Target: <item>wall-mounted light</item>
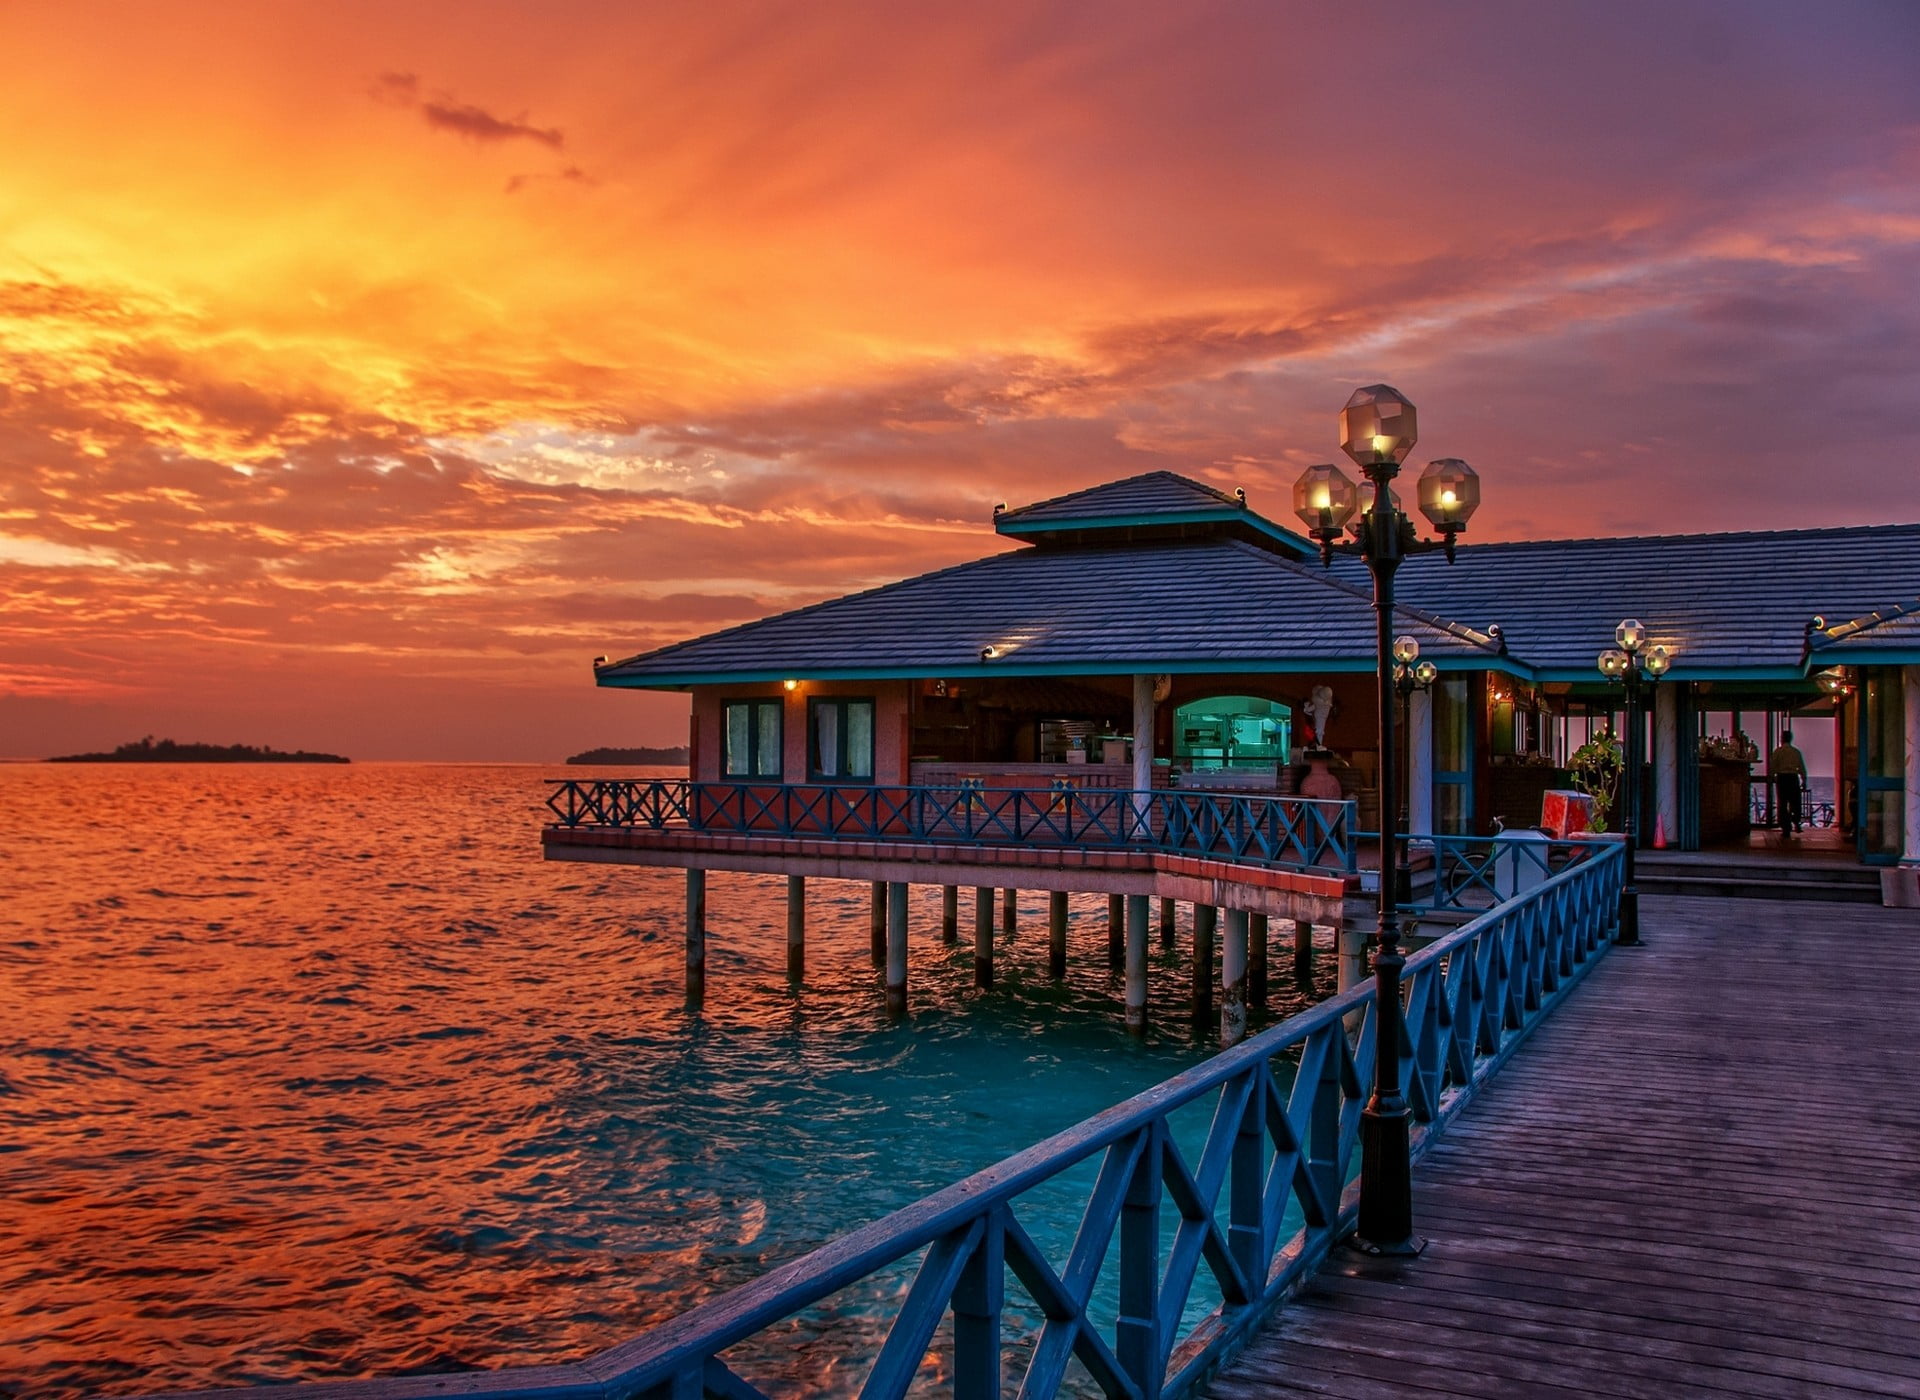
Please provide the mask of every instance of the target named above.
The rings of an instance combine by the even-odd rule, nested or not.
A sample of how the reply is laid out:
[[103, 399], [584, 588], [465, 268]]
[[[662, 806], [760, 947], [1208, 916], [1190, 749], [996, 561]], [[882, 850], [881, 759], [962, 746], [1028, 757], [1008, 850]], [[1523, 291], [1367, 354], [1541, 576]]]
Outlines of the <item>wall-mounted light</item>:
[[992, 660], [999, 654], [997, 648], [992, 645], [988, 645], [981, 648], [980, 657], [983, 662]]
[[788, 679], [783, 681], [783, 686], [786, 691], [791, 692], [796, 691], [799, 687], [800, 682], [796, 679]]

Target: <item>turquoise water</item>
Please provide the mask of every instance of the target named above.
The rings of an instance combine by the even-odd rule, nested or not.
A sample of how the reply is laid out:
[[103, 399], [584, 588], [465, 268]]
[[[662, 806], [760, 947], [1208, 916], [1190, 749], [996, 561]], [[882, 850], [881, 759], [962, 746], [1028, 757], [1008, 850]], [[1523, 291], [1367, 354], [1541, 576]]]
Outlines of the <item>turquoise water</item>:
[[[972, 989], [970, 950], [939, 943], [937, 889], [915, 890], [910, 1020], [889, 1024], [867, 950], [867, 886], [814, 882], [807, 981], [796, 991], [784, 978], [784, 880], [716, 872], [709, 880], [709, 997], [697, 1013], [683, 1005], [678, 873], [540, 861], [543, 767], [52, 767], [0, 765], [0, 983], [9, 1012], [0, 1028], [0, 1269], [0, 1389], [34, 1397], [368, 1375], [570, 1359], [610, 1344], [1150, 1086], [1210, 1051], [1185, 1021], [1186, 968], [1159, 954], [1153, 977], [1155, 1031], [1138, 1045], [1121, 1030], [1119, 986], [1105, 968], [1105, 898], [1074, 898], [1067, 983], [1045, 977], [1045, 895], [1023, 899], [1020, 932], [1000, 946], [996, 989]], [[804, 1391], [839, 1380], [845, 1341], [805, 1350], [815, 1318], [770, 1341], [776, 1367]], [[1036, 1199], [1022, 1218], [1046, 1241], [1068, 1239], [1080, 1205], [1067, 1186]], [[865, 1318], [901, 1280], [889, 1277], [838, 1309]]]

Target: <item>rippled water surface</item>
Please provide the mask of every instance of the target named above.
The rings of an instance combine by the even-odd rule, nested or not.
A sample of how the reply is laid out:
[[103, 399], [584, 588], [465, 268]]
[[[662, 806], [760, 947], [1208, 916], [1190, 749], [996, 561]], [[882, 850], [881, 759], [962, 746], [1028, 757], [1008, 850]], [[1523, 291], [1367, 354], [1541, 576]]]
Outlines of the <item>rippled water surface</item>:
[[1105, 959], [1105, 899], [1075, 896], [1068, 984], [1045, 978], [1045, 896], [1028, 895], [992, 993], [971, 988], [971, 951], [938, 942], [936, 889], [915, 890], [911, 1018], [889, 1025], [867, 952], [865, 884], [812, 883], [807, 985], [791, 989], [784, 975], [784, 880], [718, 872], [709, 879], [709, 993], [698, 1013], [682, 1003], [678, 873], [540, 861], [538, 833], [548, 770], [529, 766], [0, 766], [0, 1385], [0, 1392], [47, 1396], [478, 1367], [575, 1357], [609, 1344], [1130, 1095], [1204, 1055], [1181, 1011], [1186, 972], [1164, 954], [1153, 977], [1159, 1031], [1143, 1046], [1127, 1041]]

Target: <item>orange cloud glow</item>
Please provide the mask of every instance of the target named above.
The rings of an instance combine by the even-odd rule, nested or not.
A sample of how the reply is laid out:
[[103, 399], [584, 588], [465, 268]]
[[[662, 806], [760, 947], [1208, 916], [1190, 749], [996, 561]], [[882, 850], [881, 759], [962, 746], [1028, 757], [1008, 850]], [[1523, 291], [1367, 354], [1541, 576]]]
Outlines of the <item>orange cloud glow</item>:
[[1433, 453], [1471, 458], [1486, 480], [1488, 538], [1920, 517], [1913, 473], [1883, 479], [1920, 438], [1920, 377], [1912, 363], [1920, 279], [1920, 19], [1902, 7], [1709, 2], [1594, 7], [1370, 5], [518, 5], [514, 4], [21, 4], [0, 9], [0, 587], [0, 757], [96, 746], [144, 734], [340, 748], [364, 757], [553, 757], [571, 746], [677, 739], [685, 701], [593, 692], [587, 662], [979, 554], [990, 508], [1160, 466], [1241, 487], [1274, 513], [1299, 466], [1334, 454], [1333, 417], [1351, 384], [1389, 378], [1419, 401]]

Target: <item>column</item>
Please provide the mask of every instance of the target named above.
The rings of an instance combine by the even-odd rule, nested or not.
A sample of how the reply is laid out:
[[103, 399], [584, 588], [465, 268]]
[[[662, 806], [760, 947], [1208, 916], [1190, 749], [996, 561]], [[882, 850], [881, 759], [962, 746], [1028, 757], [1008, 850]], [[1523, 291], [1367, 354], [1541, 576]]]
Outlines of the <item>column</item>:
[[941, 938], [944, 943], [953, 944], [957, 942], [958, 901], [958, 890], [956, 886], [946, 884], [942, 890]]
[[1679, 722], [1680, 700], [1679, 684], [1670, 682], [1654, 687], [1654, 753], [1655, 775], [1654, 834], [1663, 837], [1668, 844], [1677, 844], [1679, 837], [1679, 777], [1681, 742]]
[[887, 884], [886, 986], [885, 999], [887, 1014], [892, 1017], [904, 1016], [907, 1005], [907, 938], [909, 885], [903, 882]]
[[991, 987], [994, 979], [993, 954], [993, 901], [994, 891], [992, 887], [977, 887], [976, 895], [974, 982], [977, 988]]
[[1017, 909], [1018, 891], [1013, 888], [1008, 888], [1003, 891], [1002, 922], [1002, 931], [1010, 939], [1017, 931]]
[[1144, 895], [1126, 896], [1125, 983], [1125, 1014], [1127, 1031], [1137, 1036], [1145, 1035], [1147, 1019], [1147, 969], [1148, 897]]
[[706, 959], [705, 919], [706, 905], [706, 871], [690, 867], [686, 872], [686, 959], [685, 980], [687, 1001], [697, 1006], [704, 998]]
[[881, 966], [885, 964], [886, 953], [887, 885], [884, 881], [873, 881], [870, 890], [870, 951], [874, 966]]
[[1905, 751], [1903, 807], [1904, 834], [1902, 865], [1920, 865], [1920, 665], [1907, 665], [1901, 671], [1904, 709]]
[[1292, 925], [1293, 973], [1297, 982], [1304, 986], [1311, 987], [1314, 975], [1314, 954], [1313, 927], [1310, 921], [1303, 919], [1295, 919]]
[[1056, 981], [1063, 980], [1066, 974], [1068, 906], [1068, 897], [1065, 891], [1052, 891], [1049, 895], [1049, 976]]
[[1408, 748], [1409, 762], [1405, 788], [1408, 806], [1408, 834], [1425, 836], [1433, 833], [1433, 711], [1431, 690], [1415, 690], [1408, 698]]
[[1219, 1027], [1220, 1042], [1223, 1048], [1236, 1044], [1245, 1036], [1247, 1020], [1246, 984], [1249, 946], [1249, 920], [1246, 911], [1228, 910], [1222, 968], [1223, 991]]
[[1161, 898], [1159, 906], [1159, 933], [1161, 949], [1170, 952], [1177, 944], [1177, 914], [1175, 900], [1168, 898]]
[[788, 895], [787, 926], [787, 971], [789, 979], [797, 983], [804, 978], [806, 909], [805, 904], [805, 876], [789, 876], [787, 881]]
[[1193, 949], [1191, 969], [1191, 996], [1192, 1014], [1196, 1030], [1204, 1033], [1212, 1018], [1212, 996], [1215, 934], [1217, 923], [1217, 911], [1213, 906], [1195, 905], [1193, 911]]
[[1264, 1009], [1268, 1001], [1269, 953], [1269, 916], [1262, 913], [1249, 913], [1248, 919], [1249, 960], [1248, 965], [1248, 1004], [1253, 1007]]
[[[1135, 799], [1136, 811], [1144, 823], [1150, 808], [1153, 767], [1153, 739], [1155, 726], [1154, 675], [1137, 673], [1133, 678], [1133, 728], [1134, 736], [1132, 784], [1137, 795]], [[1148, 839], [1150, 833], [1144, 830], [1138, 834], [1140, 839]]]
[[1337, 991], [1343, 992], [1367, 978], [1367, 947], [1369, 940], [1368, 932], [1363, 927], [1350, 927], [1344, 917], [1337, 917], [1333, 926], [1338, 959]]
[[1108, 958], [1110, 970], [1121, 970], [1125, 963], [1125, 896], [1108, 895]]

